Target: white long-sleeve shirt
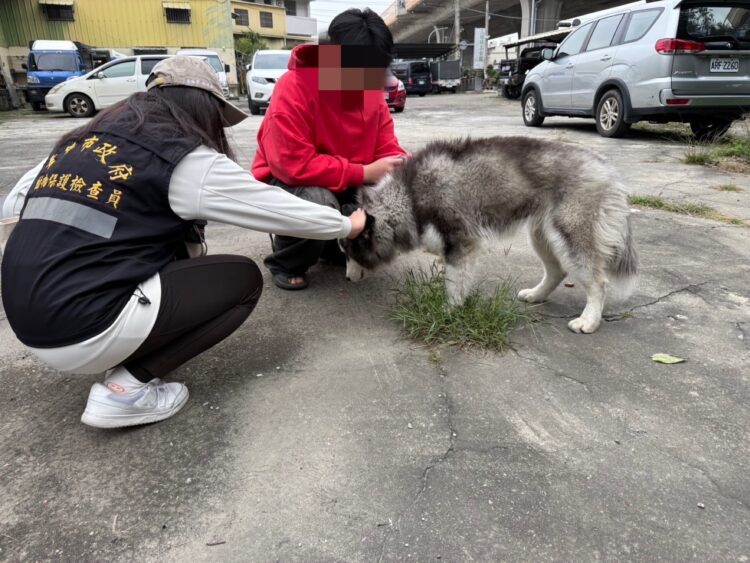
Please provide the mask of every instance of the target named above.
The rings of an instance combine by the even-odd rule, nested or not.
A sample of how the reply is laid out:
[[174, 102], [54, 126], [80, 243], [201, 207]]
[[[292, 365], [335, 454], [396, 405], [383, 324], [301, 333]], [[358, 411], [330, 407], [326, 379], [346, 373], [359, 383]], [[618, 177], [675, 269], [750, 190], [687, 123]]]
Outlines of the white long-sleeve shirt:
[[[175, 168], [169, 186], [169, 203], [175, 214], [186, 220], [204, 220], [225, 223], [263, 232], [322, 240], [347, 237], [351, 230], [350, 220], [331, 208], [302, 200], [277, 187], [268, 185], [258, 181], [247, 171], [224, 155], [203, 145], [188, 154]], [[47, 158], [19, 180], [3, 204], [3, 219], [19, 215], [27, 193]]]
[[[322, 240], [347, 237], [351, 231], [351, 221], [334, 209], [302, 200], [277, 187], [265, 184], [254, 179], [250, 173], [224, 155], [202, 145], [187, 155], [174, 169], [169, 186], [169, 204], [174, 213], [185, 220], [204, 220], [225, 223], [263, 232]], [[77, 373], [101, 373], [122, 363], [145, 341], [154, 325], [160, 308], [161, 290], [160, 278], [158, 274], [138, 285], [138, 293], [146, 296], [152, 304], [145, 306], [136, 298], [131, 298], [113, 324], [101, 333], [83, 342], [58, 348], [29, 348], [38, 358], [59, 371]], [[3, 204], [3, 218], [20, 215], [26, 195], [47, 159], [21, 177]]]

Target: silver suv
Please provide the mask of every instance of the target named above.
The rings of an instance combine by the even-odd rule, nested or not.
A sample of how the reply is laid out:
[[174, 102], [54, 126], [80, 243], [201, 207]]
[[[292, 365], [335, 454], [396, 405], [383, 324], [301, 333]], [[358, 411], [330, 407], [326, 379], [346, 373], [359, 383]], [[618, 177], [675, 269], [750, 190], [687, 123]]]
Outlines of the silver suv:
[[548, 48], [541, 54], [545, 61], [530, 71], [525, 81], [522, 96], [522, 112], [526, 126], [539, 127], [547, 116], [595, 117], [598, 132], [605, 137], [622, 137], [633, 123], [643, 120], [664, 123], [672, 121], [689, 122], [696, 138], [711, 139], [726, 133], [733, 121], [750, 112], [750, 5], [749, 1], [660, 0], [626, 6], [620, 11], [582, 25], [554, 50]]

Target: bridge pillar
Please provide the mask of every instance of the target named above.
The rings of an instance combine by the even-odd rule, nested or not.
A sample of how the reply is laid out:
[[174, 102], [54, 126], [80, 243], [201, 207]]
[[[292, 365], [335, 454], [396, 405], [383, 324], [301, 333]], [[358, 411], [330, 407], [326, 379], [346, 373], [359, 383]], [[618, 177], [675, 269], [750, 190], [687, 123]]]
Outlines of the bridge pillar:
[[533, 34], [556, 29], [562, 10], [563, 0], [520, 0], [522, 16], [522, 22], [520, 36], [525, 37]]

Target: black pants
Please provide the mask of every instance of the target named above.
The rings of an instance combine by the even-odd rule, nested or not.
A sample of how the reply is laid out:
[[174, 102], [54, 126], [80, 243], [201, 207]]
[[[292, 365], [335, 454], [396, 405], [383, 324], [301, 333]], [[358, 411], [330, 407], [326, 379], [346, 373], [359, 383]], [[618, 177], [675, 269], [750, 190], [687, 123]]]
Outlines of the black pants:
[[[339, 248], [336, 240], [327, 241], [306, 239], [287, 236], [275, 235], [272, 241], [272, 253], [264, 259], [265, 266], [274, 274], [282, 273], [292, 277], [305, 274], [307, 270], [318, 262], [321, 258], [336, 263], [345, 263], [345, 257]], [[323, 187], [289, 187], [273, 178], [269, 183], [282, 188], [301, 199], [336, 209], [348, 216], [356, 209], [356, 189], [351, 189], [341, 193], [334, 193]]]
[[149, 336], [135, 352], [123, 363], [127, 370], [141, 381], [147, 382], [154, 378], [161, 378], [181, 365], [222, 341], [237, 329], [252, 312], [261, 296], [263, 281], [260, 270], [254, 262], [247, 257], [228, 255], [214, 255], [172, 262], [160, 272], [162, 291], [161, 303], [157, 319]]

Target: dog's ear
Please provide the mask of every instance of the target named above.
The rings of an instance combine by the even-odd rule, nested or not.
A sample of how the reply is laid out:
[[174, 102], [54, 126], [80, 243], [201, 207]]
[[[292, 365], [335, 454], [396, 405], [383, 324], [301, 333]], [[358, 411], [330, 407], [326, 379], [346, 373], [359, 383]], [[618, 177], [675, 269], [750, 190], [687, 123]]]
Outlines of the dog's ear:
[[366, 220], [364, 229], [361, 235], [364, 239], [368, 240], [372, 237], [372, 233], [375, 222], [375, 217], [365, 212], [366, 216]]

